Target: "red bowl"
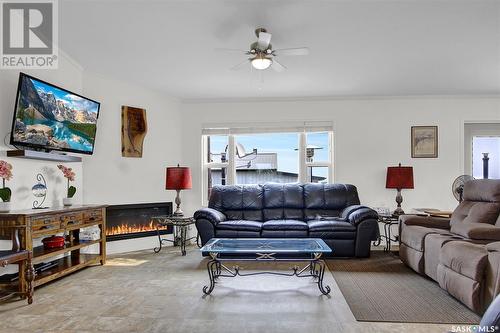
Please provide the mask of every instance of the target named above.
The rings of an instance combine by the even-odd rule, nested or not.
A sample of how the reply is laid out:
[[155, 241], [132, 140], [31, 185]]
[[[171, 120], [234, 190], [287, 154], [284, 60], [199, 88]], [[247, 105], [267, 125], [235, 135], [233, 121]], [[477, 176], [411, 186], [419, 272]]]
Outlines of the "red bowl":
[[60, 248], [64, 247], [65, 243], [65, 238], [62, 236], [53, 236], [49, 237], [42, 239], [42, 242], [45, 248], [51, 249], [52, 248]]

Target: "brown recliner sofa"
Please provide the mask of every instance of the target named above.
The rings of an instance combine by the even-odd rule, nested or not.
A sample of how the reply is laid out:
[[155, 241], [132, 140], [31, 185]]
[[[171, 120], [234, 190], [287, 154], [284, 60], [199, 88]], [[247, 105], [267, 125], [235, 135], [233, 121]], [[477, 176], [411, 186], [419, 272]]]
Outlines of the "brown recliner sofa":
[[440, 286], [475, 312], [482, 313], [500, 291], [500, 180], [474, 180], [466, 183], [464, 187], [463, 200], [455, 210], [450, 219], [435, 217], [427, 217], [410, 215], [400, 216], [400, 257], [404, 263], [420, 274], [428, 276], [438, 282]]

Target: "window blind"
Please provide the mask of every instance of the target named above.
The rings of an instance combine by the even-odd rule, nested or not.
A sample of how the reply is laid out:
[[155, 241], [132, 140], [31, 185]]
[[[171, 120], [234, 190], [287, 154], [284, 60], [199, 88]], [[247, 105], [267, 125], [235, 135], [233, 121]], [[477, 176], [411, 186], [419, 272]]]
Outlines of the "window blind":
[[219, 124], [204, 124], [202, 130], [202, 135], [209, 135], [252, 134], [279, 133], [319, 132], [324, 132], [333, 131], [333, 123], [330, 121], [309, 121], [305, 122], [291, 122], [269, 123], [241, 123]]

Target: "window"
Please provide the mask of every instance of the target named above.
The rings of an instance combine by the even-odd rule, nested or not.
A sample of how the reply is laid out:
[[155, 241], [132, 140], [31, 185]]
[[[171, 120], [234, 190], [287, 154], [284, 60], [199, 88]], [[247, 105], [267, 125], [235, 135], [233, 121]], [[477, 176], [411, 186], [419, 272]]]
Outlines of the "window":
[[299, 166], [298, 155], [298, 133], [267, 133], [265, 134], [239, 135], [235, 136], [236, 144], [235, 164], [236, 172], [236, 179], [235, 184], [256, 184], [268, 182], [286, 183], [297, 182], [299, 174], [298, 170]]
[[308, 182], [325, 183], [332, 182], [333, 168], [333, 132], [331, 123], [324, 126], [314, 126], [308, 127], [303, 125], [287, 127], [256, 127], [242, 128], [238, 127], [210, 128], [205, 128], [202, 135], [203, 147], [203, 198], [205, 204], [208, 200], [212, 186], [219, 184], [223, 185], [242, 184], [260, 184], [268, 182], [286, 183], [297, 182]]
[[306, 133], [306, 154], [307, 182], [324, 183], [329, 183], [331, 163], [331, 140], [332, 142], [331, 132], [312, 132], [310, 133]]
[[495, 179], [500, 179], [500, 136], [495, 137], [493, 136], [474, 136], [472, 142], [472, 174], [474, 178], [479, 179], [484, 178], [483, 171], [485, 154], [487, 154], [487, 158], [486, 163], [488, 167], [488, 178]]
[[483, 163], [484, 153], [487, 153], [488, 158], [487, 162], [488, 166], [488, 178], [495, 179], [500, 179], [500, 123], [496, 122], [491, 122], [487, 123], [465, 123], [464, 128], [464, 142], [465, 146], [464, 161], [464, 174], [471, 175], [478, 180], [484, 178], [483, 171]]

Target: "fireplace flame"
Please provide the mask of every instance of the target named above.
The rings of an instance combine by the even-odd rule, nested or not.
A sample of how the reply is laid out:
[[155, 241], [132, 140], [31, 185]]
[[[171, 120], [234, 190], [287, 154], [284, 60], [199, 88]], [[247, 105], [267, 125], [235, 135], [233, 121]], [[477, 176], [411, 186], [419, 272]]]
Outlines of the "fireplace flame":
[[[107, 226], [106, 229], [106, 234], [107, 236], [112, 235], [117, 235], [133, 233], [145, 232], [152, 231], [156, 231], [156, 224], [152, 222], [148, 223], [150, 224], [143, 224], [139, 225], [131, 224], [126, 224], [122, 223], [121, 225], [115, 226]], [[158, 230], [165, 230], [168, 228], [160, 226]]]

